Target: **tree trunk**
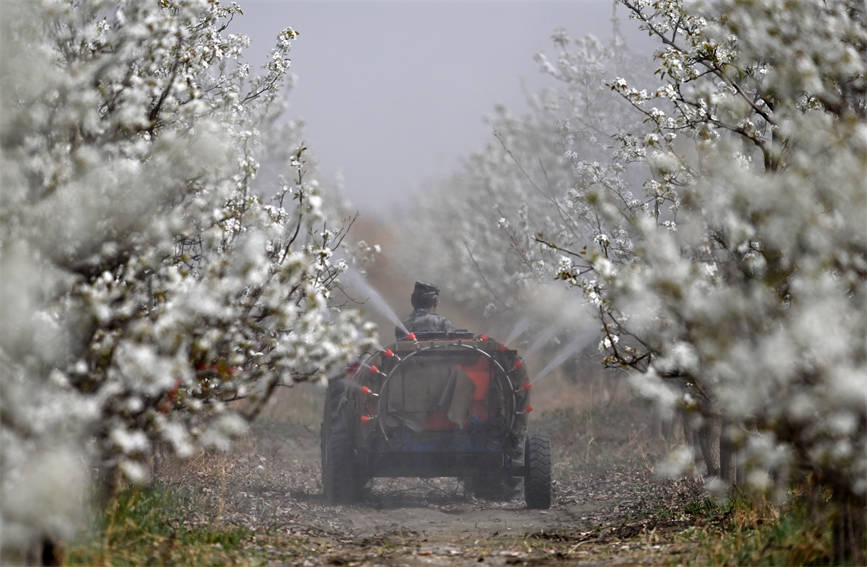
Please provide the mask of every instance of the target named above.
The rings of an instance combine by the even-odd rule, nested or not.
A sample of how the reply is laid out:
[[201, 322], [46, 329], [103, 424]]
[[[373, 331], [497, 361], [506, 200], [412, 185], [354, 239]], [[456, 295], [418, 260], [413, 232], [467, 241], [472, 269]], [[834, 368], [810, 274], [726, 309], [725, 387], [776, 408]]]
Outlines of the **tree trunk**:
[[719, 443], [720, 459], [720, 478], [730, 486], [734, 486], [738, 484], [738, 471], [736, 455], [736, 448], [731, 441], [726, 427], [722, 427]]
[[865, 516], [867, 512], [864, 499], [857, 497], [847, 490], [835, 488], [833, 492], [832, 503], [834, 507], [834, 514], [832, 524], [833, 550], [833, 564], [838, 565], [864, 565], [867, 560], [867, 553], [865, 553]]
[[64, 565], [65, 559], [64, 547], [60, 541], [54, 537], [45, 535], [34, 539], [27, 545], [23, 547], [17, 547], [3, 546], [0, 550], [0, 564], [5, 565], [38, 566], [48, 567]]
[[97, 477], [97, 496], [99, 499], [99, 504], [103, 509], [116, 496], [119, 486], [119, 469], [116, 464], [107, 465], [102, 463], [98, 468]]
[[172, 450], [170, 444], [160, 439], [153, 441], [153, 449], [150, 455], [149, 461], [150, 467], [150, 484], [153, 485], [158, 482], [160, 476], [163, 472]]
[[653, 419], [653, 434], [668, 444], [674, 442], [675, 434], [675, 428], [676, 420], [680, 417], [676, 414], [675, 414], [668, 418], [664, 417], [658, 413], [655, 413]]
[[682, 422], [684, 439], [684, 444], [691, 450], [694, 466], [699, 467], [701, 460], [699, 445], [700, 445], [698, 438], [699, 436], [692, 422], [691, 418], [688, 414], [681, 412], [679, 416]]
[[707, 471], [707, 476], [720, 476], [720, 455], [721, 424], [719, 419], [711, 418], [705, 418], [698, 432], [698, 438], [701, 451]]
[[51, 567], [64, 565], [65, 561], [65, 556], [63, 546], [55, 539], [47, 537], [43, 539], [41, 546], [41, 565]]

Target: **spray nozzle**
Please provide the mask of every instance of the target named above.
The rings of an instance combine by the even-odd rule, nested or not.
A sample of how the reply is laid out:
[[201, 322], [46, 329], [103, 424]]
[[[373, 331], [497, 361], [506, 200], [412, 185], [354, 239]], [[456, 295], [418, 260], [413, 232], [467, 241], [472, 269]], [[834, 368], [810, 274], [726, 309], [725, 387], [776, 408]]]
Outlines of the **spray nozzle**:
[[374, 420], [375, 418], [374, 416], [364, 415], [360, 416], [361, 423], [368, 423]]
[[367, 386], [362, 386], [361, 388], [361, 392], [366, 395], [377, 397], [380, 395], [375, 392], [374, 392]]
[[418, 340], [414, 332], [410, 332], [407, 337], [410, 341], [411, 340], [415, 342], [418, 342]]
[[481, 334], [483, 335], [480, 335], [479, 340], [483, 342], [488, 342], [490, 338], [489, 337], [489, 336], [485, 334]]
[[532, 386], [532, 385], [529, 381], [525, 381], [522, 386], [523, 390], [527, 391], [531, 390]]
[[534, 410], [530, 404], [526, 404], [523, 410], [524, 411], [516, 411], [515, 413], [519, 415], [528, 414]]
[[399, 362], [402, 359], [397, 355], [395, 354], [393, 350], [389, 348], [386, 348], [382, 351], [385, 356], [392, 358], [396, 358]]
[[379, 374], [383, 376], [388, 376], [383, 372], [378, 368], [378, 367], [374, 365], [370, 365], [369, 368], [371, 372]]
[[504, 352], [509, 349], [507, 349], [506, 345], [503, 344], [499, 345], [498, 349], [500, 352]]

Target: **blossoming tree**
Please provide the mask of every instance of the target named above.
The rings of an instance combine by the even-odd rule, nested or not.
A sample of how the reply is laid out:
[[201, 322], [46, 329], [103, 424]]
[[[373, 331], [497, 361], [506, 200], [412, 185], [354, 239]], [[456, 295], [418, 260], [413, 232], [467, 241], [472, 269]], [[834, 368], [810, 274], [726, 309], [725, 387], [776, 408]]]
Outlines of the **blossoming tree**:
[[[0, 388], [2, 497], [0, 501], [4, 554], [27, 549], [37, 540], [68, 536], [88, 478], [86, 461], [93, 458], [111, 485], [117, 474], [138, 482], [148, 475], [143, 464], [158, 440], [183, 456], [202, 446], [223, 447], [260, 409], [276, 386], [317, 377], [351, 358], [373, 333], [354, 312], [329, 307], [329, 291], [345, 264], [333, 256], [346, 231], [313, 175], [298, 131], [284, 125], [279, 136], [286, 171], [279, 186], [256, 187], [258, 163], [268, 131], [278, 128], [294, 30], [284, 29], [260, 75], [241, 58], [248, 38], [227, 31], [242, 9], [213, 0], [111, 0], [52, 1], [3, 3], [2, 25], [0, 175]], [[243, 409], [227, 403], [245, 397]]]
[[[565, 128], [558, 139], [568, 163], [556, 173], [513, 168], [501, 157], [493, 168], [478, 158], [466, 167], [479, 186], [515, 184], [511, 194], [500, 192], [458, 219], [492, 208], [509, 209], [523, 197], [528, 211], [536, 207], [551, 212], [514, 226], [524, 252], [538, 242], [561, 256], [555, 276], [582, 290], [597, 312], [607, 363], [632, 370], [632, 384], [667, 413], [677, 408], [693, 412], [703, 424], [720, 423], [726, 450], [714, 474], [733, 481], [731, 454], [739, 454], [749, 485], [782, 492], [806, 474], [830, 490], [839, 509], [834, 531], [837, 561], [863, 562], [863, 508], [867, 485], [867, 277], [867, 238], [860, 227], [867, 226], [867, 107], [865, 101], [867, 54], [867, 15], [861, 2], [653, 2], [626, 0], [621, 3], [658, 44], [654, 82], [608, 75], [606, 85], [633, 109], [632, 126], [613, 121], [601, 127], [621, 143], [606, 169]], [[497, 267], [514, 274], [511, 263], [498, 254], [487, 271], [471, 262], [453, 271], [466, 285], [483, 273], [487, 282], [509, 278], [496, 275]], [[467, 243], [467, 249], [511, 250], [517, 239], [508, 233], [495, 238], [490, 221], [483, 239]], [[536, 190], [547, 178], [577, 179], [571, 191], [545, 195]], [[552, 143], [535, 139], [558, 133], [535, 128], [525, 139], [543, 155]], [[573, 128], [588, 117], [575, 113], [568, 124]], [[635, 167], [642, 167], [643, 182], [635, 183]], [[521, 142], [509, 141], [504, 148], [519, 148]], [[685, 452], [676, 464], [690, 465]], [[575, 89], [564, 79], [562, 93]]]
[[[487, 147], [467, 158], [458, 172], [442, 182], [442, 188], [423, 195], [419, 208], [424, 212], [413, 218], [412, 232], [435, 238], [435, 250], [430, 249], [430, 239], [408, 239], [404, 261], [411, 264], [415, 258], [424, 258], [421, 273], [448, 274], [441, 282], [449, 296], [489, 317], [515, 321], [526, 317], [528, 326], [550, 325], [550, 314], [535, 319], [535, 310], [525, 308], [535, 295], [540, 281], [551, 281], [562, 255], [545, 242], [556, 242], [566, 248], [579, 248], [592, 237], [593, 223], [603, 221], [580, 197], [588, 184], [603, 185], [626, 196], [629, 191], [626, 180], [635, 175], [626, 163], [611, 158], [619, 149], [609, 130], [633, 126], [628, 105], [613, 97], [603, 82], [615, 71], [629, 77], [643, 77], [636, 58], [626, 48], [616, 27], [614, 37], [603, 42], [592, 37], [573, 39], [562, 29], [551, 36], [557, 52], [555, 60], [537, 54], [540, 69], [554, 80], [557, 88], [547, 89], [529, 98], [530, 111], [518, 116], [499, 106], [488, 120], [494, 135]], [[597, 233], [610, 232], [597, 226]]]
[[[835, 533], [838, 560], [862, 561], [863, 501], [867, 488], [867, 345], [865, 337], [867, 241], [861, 227], [867, 220], [867, 128], [865, 98], [867, 19], [863, 5], [851, 2], [742, 4], [730, 1], [700, 8], [674, 2], [655, 5], [626, 1], [627, 8], [663, 46], [656, 56], [664, 85], [654, 92], [641, 92], [618, 80], [611, 86], [629, 100], [658, 130], [635, 147], [644, 154], [659, 192], [672, 195], [673, 209], [662, 223], [642, 219], [633, 224], [642, 247], [634, 261], [618, 269], [598, 256], [591, 261], [609, 301], [612, 338], [624, 330], [643, 341], [609, 353], [621, 362], [644, 370], [634, 382], [661, 402], [698, 403], [705, 415], [728, 424], [726, 435], [752, 467], [748, 479], [753, 485], [782, 487], [806, 470], [832, 489], [843, 510]], [[686, 396], [666, 385], [668, 376], [686, 380], [691, 387]]]

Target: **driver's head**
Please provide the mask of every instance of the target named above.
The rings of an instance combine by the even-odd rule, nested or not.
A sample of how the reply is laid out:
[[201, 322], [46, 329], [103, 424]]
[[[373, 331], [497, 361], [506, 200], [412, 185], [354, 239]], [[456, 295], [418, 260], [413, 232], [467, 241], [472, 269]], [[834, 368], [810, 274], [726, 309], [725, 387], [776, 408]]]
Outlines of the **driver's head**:
[[413, 308], [430, 309], [436, 307], [438, 300], [438, 296], [439, 292], [438, 288], [429, 283], [421, 282], [416, 282], [411, 298], [411, 301]]

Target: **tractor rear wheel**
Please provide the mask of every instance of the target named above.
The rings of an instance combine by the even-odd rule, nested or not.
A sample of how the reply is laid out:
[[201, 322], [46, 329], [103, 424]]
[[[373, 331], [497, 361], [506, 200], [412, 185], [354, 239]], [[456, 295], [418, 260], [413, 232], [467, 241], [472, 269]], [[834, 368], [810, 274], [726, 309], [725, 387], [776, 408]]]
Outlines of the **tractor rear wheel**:
[[323, 480], [323, 489], [326, 501], [331, 504], [350, 504], [356, 502], [360, 495], [361, 484], [355, 470], [356, 466], [351, 436], [345, 428], [334, 428], [325, 441], [325, 450]]
[[528, 436], [525, 442], [525, 448], [524, 457], [525, 461], [524, 494], [526, 504], [529, 509], [549, 509], [552, 501], [552, 482], [551, 445], [550, 440], [547, 436], [535, 434]]
[[359, 499], [363, 483], [362, 477], [358, 474], [352, 433], [348, 426], [345, 405], [340, 403], [344, 393], [345, 387], [340, 381], [334, 381], [329, 386], [326, 396], [325, 410], [321, 430], [321, 468], [323, 492], [326, 502], [333, 504], [351, 504]]

